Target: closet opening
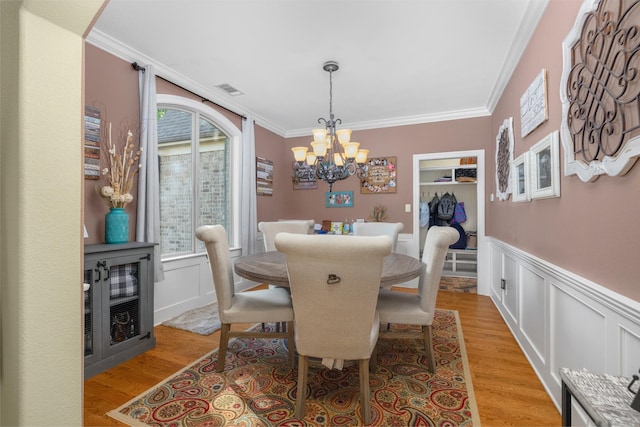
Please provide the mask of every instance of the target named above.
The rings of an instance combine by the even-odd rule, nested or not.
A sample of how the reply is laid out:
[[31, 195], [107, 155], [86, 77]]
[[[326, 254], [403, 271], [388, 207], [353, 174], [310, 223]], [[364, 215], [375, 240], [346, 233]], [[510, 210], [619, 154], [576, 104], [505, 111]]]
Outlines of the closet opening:
[[[484, 153], [481, 149], [472, 151], [424, 154], [414, 156], [414, 206], [419, 206], [414, 211], [415, 254], [421, 257], [427, 232], [430, 226], [452, 226], [460, 233], [460, 240], [449, 248], [443, 271], [440, 289], [483, 294], [485, 286], [480, 286], [484, 272], [480, 261], [484, 259], [480, 242], [484, 242]], [[439, 205], [446, 206], [451, 200], [450, 196], [455, 196], [455, 211], [451, 219], [443, 209], [438, 209]]]

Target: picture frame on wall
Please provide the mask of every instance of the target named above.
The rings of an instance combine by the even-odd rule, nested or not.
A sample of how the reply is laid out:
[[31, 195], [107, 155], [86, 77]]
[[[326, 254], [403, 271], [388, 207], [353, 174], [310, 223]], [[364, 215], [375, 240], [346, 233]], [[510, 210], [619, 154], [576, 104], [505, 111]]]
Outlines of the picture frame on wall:
[[515, 159], [512, 164], [512, 169], [511, 174], [513, 182], [512, 183], [512, 202], [526, 202], [531, 200], [530, 195], [530, 175], [529, 154], [528, 150]]
[[531, 174], [531, 199], [538, 199], [560, 197], [559, 155], [559, 131], [554, 131], [535, 144], [529, 151], [529, 158]]
[[353, 191], [345, 191], [341, 192], [325, 192], [326, 202], [326, 208], [353, 207]]

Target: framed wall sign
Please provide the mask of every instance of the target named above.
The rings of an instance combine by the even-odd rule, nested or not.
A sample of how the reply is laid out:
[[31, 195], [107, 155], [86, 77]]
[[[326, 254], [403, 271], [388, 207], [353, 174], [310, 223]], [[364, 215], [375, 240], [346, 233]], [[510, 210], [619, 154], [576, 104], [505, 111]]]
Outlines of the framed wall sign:
[[554, 131], [533, 146], [530, 150], [529, 159], [531, 167], [531, 198], [536, 199], [556, 197], [560, 197], [559, 166], [559, 144], [558, 131]]
[[260, 157], [256, 157], [256, 194], [259, 195], [271, 196], [273, 193], [273, 174], [274, 166], [273, 161]]
[[[317, 180], [314, 173], [308, 172], [310, 173], [305, 173], [301, 176], [294, 174], [292, 179], [293, 183], [293, 190], [316, 189], [317, 187]], [[298, 166], [296, 161], [293, 161], [292, 168], [295, 170], [301, 168], [305, 168], [310, 169], [310, 166], [305, 165], [301, 166]]]
[[520, 155], [513, 161], [511, 174], [513, 182], [512, 183], [512, 202], [523, 202], [530, 201], [530, 176], [529, 155], [528, 151]]
[[343, 207], [353, 207], [353, 191], [347, 191], [343, 192], [325, 192], [326, 202], [326, 208]]
[[364, 168], [366, 174], [361, 182], [360, 193], [365, 194], [397, 193], [397, 157], [379, 157], [377, 158], [369, 158]]
[[507, 200], [512, 191], [511, 188], [511, 180], [510, 175], [513, 158], [514, 137], [513, 134], [513, 118], [505, 119], [496, 136], [496, 189], [498, 200]]
[[520, 100], [521, 132], [521, 137], [523, 138], [548, 119], [547, 86], [546, 69], [542, 69], [522, 96]]

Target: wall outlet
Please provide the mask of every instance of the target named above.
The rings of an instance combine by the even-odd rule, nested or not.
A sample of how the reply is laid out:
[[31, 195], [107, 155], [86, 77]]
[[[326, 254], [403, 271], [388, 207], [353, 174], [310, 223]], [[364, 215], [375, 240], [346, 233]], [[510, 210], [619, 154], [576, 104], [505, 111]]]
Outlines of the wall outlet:
[[405, 204], [405, 211], [406, 213], [410, 213], [411, 211], [411, 204]]

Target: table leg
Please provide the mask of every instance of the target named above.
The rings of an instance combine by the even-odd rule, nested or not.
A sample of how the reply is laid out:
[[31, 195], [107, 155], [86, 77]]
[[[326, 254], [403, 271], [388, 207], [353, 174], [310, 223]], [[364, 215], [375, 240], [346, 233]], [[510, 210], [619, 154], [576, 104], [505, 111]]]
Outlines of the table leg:
[[562, 383], [562, 426], [569, 427], [571, 426], [571, 392], [563, 380]]

